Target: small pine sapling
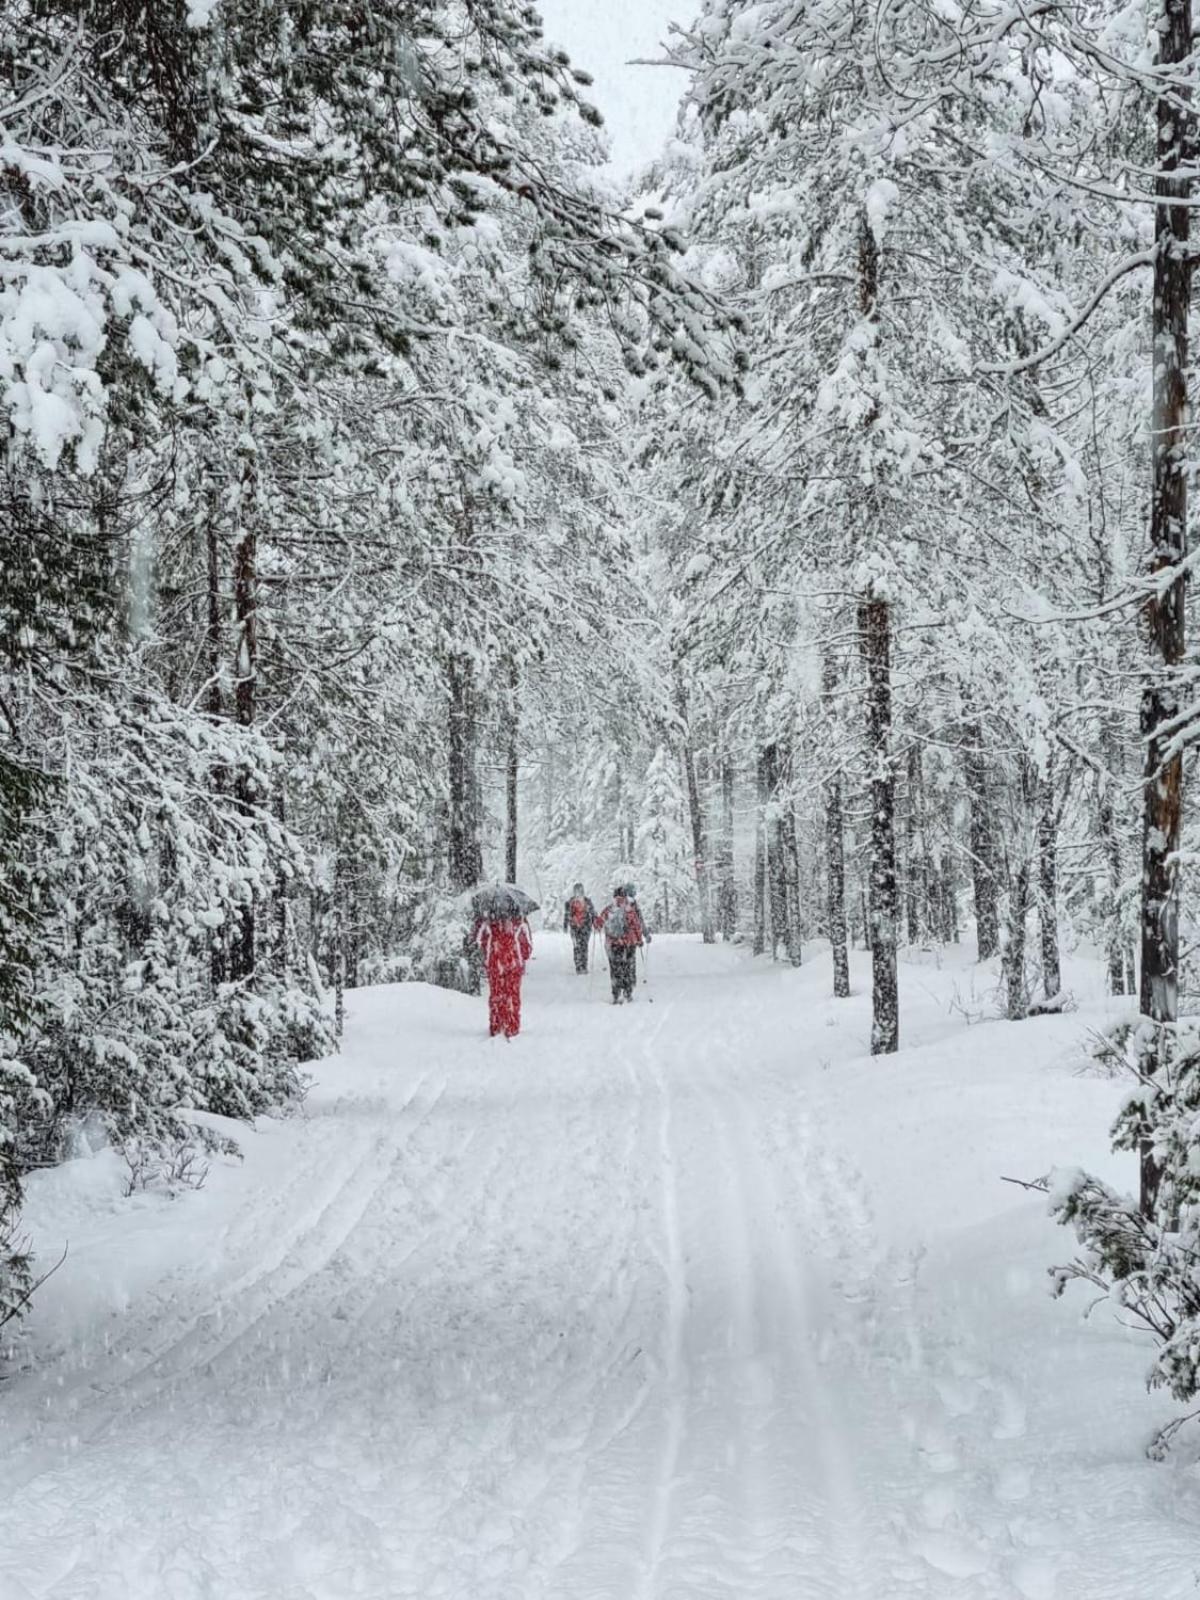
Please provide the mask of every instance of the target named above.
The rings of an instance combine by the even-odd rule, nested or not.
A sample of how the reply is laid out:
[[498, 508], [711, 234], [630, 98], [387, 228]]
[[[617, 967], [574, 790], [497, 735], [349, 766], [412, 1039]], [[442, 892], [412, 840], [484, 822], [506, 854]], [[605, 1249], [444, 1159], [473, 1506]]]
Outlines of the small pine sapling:
[[[1162, 1177], [1149, 1212], [1093, 1175], [1079, 1170], [1060, 1175], [1052, 1190], [1051, 1211], [1058, 1222], [1073, 1227], [1082, 1251], [1071, 1264], [1051, 1269], [1056, 1295], [1076, 1280], [1098, 1287], [1123, 1321], [1151, 1334], [1157, 1349], [1146, 1378], [1149, 1388], [1164, 1388], [1177, 1400], [1187, 1403], [1200, 1394], [1200, 1158], [1200, 1021], [1158, 1024], [1139, 1018], [1121, 1023], [1102, 1038], [1096, 1050], [1097, 1059], [1128, 1071], [1135, 1080], [1112, 1129], [1113, 1149], [1140, 1155], [1148, 1151]], [[1149, 1454], [1159, 1458], [1181, 1426], [1199, 1411], [1170, 1422], [1153, 1440]]]

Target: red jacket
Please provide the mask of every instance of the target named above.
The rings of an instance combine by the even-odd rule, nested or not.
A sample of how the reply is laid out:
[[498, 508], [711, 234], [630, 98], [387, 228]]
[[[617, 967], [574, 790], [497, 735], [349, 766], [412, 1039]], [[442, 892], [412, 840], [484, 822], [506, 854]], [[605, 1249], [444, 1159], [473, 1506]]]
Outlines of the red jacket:
[[[628, 900], [619, 903], [614, 901], [595, 919], [595, 926], [604, 932], [609, 944], [623, 947], [640, 946], [644, 943], [644, 929], [639, 910], [635, 902]], [[618, 909], [623, 911], [625, 916], [625, 928], [622, 934], [615, 936], [607, 929], [606, 924], [613, 912]]]
[[476, 932], [476, 941], [483, 953], [489, 979], [505, 974], [523, 972], [532, 952], [531, 932], [525, 919], [511, 918], [497, 921], [481, 921]]

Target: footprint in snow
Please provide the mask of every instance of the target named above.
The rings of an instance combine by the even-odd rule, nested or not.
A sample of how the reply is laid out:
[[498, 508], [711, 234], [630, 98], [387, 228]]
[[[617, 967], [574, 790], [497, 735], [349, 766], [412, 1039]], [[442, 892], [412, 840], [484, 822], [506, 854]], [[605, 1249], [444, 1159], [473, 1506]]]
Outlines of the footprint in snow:
[[1010, 1572], [1012, 1583], [1024, 1600], [1054, 1600], [1057, 1587], [1057, 1572], [1052, 1562], [1043, 1556], [1028, 1556], [1017, 1559]]
[[996, 1392], [998, 1404], [998, 1417], [992, 1431], [992, 1437], [997, 1440], [1012, 1440], [1022, 1437], [1026, 1430], [1026, 1411], [1024, 1403], [1014, 1391], [1006, 1387], [999, 1387]]
[[994, 1489], [997, 1499], [1011, 1503], [1021, 1501], [1028, 1497], [1030, 1490], [1030, 1475], [1027, 1469], [1019, 1466], [1007, 1466], [995, 1474]]
[[960, 1534], [939, 1530], [920, 1533], [912, 1542], [913, 1549], [934, 1569], [954, 1578], [967, 1578], [988, 1571], [992, 1564], [989, 1554], [971, 1540]]

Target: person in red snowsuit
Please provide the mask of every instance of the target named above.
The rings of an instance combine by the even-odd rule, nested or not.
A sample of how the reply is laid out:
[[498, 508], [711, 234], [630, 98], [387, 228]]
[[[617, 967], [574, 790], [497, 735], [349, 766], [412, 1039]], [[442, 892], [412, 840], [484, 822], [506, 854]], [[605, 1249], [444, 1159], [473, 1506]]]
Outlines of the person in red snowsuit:
[[511, 917], [480, 921], [476, 931], [476, 940], [483, 954], [489, 989], [489, 1034], [493, 1037], [502, 1032], [507, 1039], [520, 1032], [521, 978], [532, 952], [532, 936], [525, 918]]

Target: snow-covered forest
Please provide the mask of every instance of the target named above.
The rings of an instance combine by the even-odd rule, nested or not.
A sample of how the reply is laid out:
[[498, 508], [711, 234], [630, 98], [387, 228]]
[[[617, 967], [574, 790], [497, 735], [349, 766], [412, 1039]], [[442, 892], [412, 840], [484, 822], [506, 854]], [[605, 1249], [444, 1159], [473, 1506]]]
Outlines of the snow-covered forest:
[[[119, 1553], [116, 1532], [59, 1567], [32, 1542], [7, 1569], [20, 1600], [400, 1596], [743, 1600], [832, 1595], [1133, 1600], [1137, 1550], [1161, 1553], [1159, 1600], [1192, 1593], [1199, 1508], [1189, 1416], [1200, 1387], [1200, 981], [1191, 609], [1190, 212], [1199, 203], [1191, 1], [682, 0], [643, 81], [679, 106], [672, 136], [621, 172], [590, 75], [517, 0], [0, 0], [0, 376], [6, 443], [0, 498], [0, 1391], [31, 1464], [145, 1412], [143, 1492], [175, 1463], [152, 1416], [251, 1340], [287, 1352], [288, 1386], [329, 1382], [352, 1417], [365, 1497], [406, 1506], [394, 1539], [326, 1568], [315, 1544], [290, 1576], [214, 1558], [192, 1526], [176, 1570]], [[488, 1041], [471, 896], [485, 883], [520, 884], [538, 905], [522, 1036]], [[579, 881], [600, 909], [627, 883], [656, 942], [631, 953], [644, 1008], [612, 1013], [603, 975], [571, 973], [564, 902]], [[1054, 1477], [1079, 1536], [1064, 1555], [995, 1508], [1025, 1499], [1048, 1444], [1003, 1467], [983, 1511], [978, 1474], [1036, 1406], [1054, 1419]], [[1062, 1300], [1006, 1322], [950, 1248], [917, 1288], [931, 1232], [960, 1220], [1011, 1283], [1036, 1273]], [[424, 1396], [404, 1422], [429, 1455], [385, 1466], [349, 1370], [369, 1352]], [[893, 1404], [929, 1478], [909, 1538], [887, 1496], [912, 1475], [880, 1433]], [[1005, 1378], [946, 1330], [1010, 1327], [1021, 1353]], [[50, 1476], [0, 1488], [26, 1516], [80, 1492]], [[246, 1473], [300, 1473], [310, 1441], [287, 1437]], [[447, 1395], [508, 1431], [473, 1450]], [[565, 1285], [560, 1327], [536, 1291], [539, 1248]], [[272, 1386], [244, 1356], [217, 1409]], [[1108, 1451], [1104, 1493], [1071, 1475], [1089, 1450]], [[1071, 1434], [1083, 1405], [1112, 1423], [1102, 1446]], [[481, 1168], [475, 1200], [452, 1171], [459, 1138]], [[333, 1312], [312, 1285], [337, 1268], [352, 1284]], [[654, 1459], [637, 1528], [624, 1499]], [[987, 1439], [949, 1438], [995, 1405]], [[124, 1260], [114, 1302], [86, 1298]], [[132, 1511], [82, 1496], [115, 1529]], [[660, 1206], [662, 1242], [635, 1232]]]

